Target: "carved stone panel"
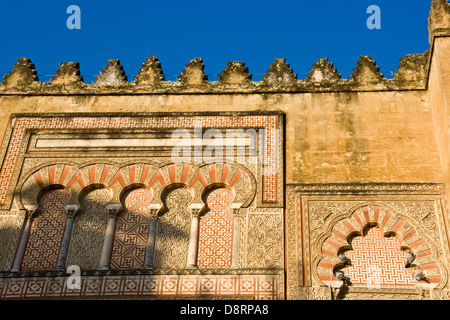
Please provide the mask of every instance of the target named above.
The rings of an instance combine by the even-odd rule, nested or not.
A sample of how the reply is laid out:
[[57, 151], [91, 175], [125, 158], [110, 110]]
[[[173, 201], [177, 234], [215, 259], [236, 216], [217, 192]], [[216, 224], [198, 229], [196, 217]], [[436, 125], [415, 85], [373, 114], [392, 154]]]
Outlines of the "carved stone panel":
[[281, 213], [268, 212], [264, 212], [263, 208], [261, 212], [255, 211], [248, 215], [247, 246], [247, 266], [250, 268], [283, 268], [283, 217]]
[[17, 211], [16, 214], [0, 215], [0, 248], [3, 248], [0, 257], [0, 270], [8, 271], [11, 267], [17, 245], [19, 238], [21, 229], [24, 222], [25, 214], [19, 214]]
[[105, 189], [95, 189], [85, 194], [81, 200], [81, 205], [82, 211], [76, 216], [67, 261], [67, 265], [78, 265], [81, 269], [90, 270], [99, 268], [100, 261], [106, 229], [109, 217], [106, 207], [111, 197], [109, 191]]
[[182, 269], [186, 267], [191, 221], [191, 213], [188, 207], [192, 197], [189, 191], [184, 188], [179, 188], [170, 192], [165, 200], [168, 211], [163, 214], [159, 219], [157, 240], [155, 258], [155, 267], [160, 268]]

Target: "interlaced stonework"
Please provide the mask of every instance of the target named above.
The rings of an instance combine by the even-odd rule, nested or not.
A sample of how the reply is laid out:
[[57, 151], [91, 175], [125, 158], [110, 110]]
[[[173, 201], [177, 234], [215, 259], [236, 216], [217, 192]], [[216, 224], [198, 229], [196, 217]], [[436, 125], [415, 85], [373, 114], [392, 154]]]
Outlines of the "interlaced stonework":
[[126, 211], [122, 215], [118, 217], [114, 237], [114, 245], [112, 250], [111, 263], [111, 267], [115, 269], [124, 269], [122, 270], [142, 268], [144, 266], [147, 240], [149, 232], [149, 222], [150, 218], [149, 211], [149, 206], [151, 202], [152, 195], [149, 190], [142, 188], [131, 190], [125, 199], [125, 207]]
[[219, 81], [209, 81], [202, 57], [190, 60], [174, 82], [166, 80], [163, 65], [155, 55], [146, 58], [133, 81], [118, 59], [110, 60], [92, 83], [85, 83], [78, 62], [62, 62], [49, 82], [42, 82], [32, 60], [21, 57], [0, 84], [0, 132], [4, 132], [0, 149], [0, 299], [288, 299], [321, 300], [386, 299], [450, 299], [449, 131], [450, 98], [450, 5], [447, 0], [431, 0], [428, 21], [430, 50], [399, 57], [399, 66], [393, 78], [385, 77], [373, 57], [361, 54], [350, 77], [343, 78], [339, 65], [319, 56], [304, 79], [300, 79], [285, 58], [275, 58], [260, 81], [255, 81], [250, 66], [243, 61], [227, 61], [219, 72]]

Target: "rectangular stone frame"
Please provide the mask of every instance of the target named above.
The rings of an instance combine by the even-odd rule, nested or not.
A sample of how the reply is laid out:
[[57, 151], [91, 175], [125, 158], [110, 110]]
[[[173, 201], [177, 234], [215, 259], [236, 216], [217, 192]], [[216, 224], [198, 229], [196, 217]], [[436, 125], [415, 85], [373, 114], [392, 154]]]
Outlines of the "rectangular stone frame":
[[224, 112], [208, 113], [203, 112], [199, 113], [100, 113], [92, 114], [88, 113], [40, 114], [13, 114], [7, 127], [0, 151], [2, 165], [0, 171], [0, 210], [10, 210], [14, 192], [17, 183], [22, 175], [22, 166], [30, 137], [31, 131], [69, 130], [101, 130], [108, 129], [120, 131], [120, 129], [155, 129], [162, 128], [167, 129], [190, 128], [194, 127], [194, 122], [200, 120], [204, 122], [204, 128], [252, 128], [277, 129], [279, 133], [276, 149], [279, 168], [277, 174], [263, 177], [258, 169], [257, 181], [258, 187], [257, 206], [268, 207], [283, 207], [284, 161], [283, 157], [284, 145], [284, 114], [280, 112]]

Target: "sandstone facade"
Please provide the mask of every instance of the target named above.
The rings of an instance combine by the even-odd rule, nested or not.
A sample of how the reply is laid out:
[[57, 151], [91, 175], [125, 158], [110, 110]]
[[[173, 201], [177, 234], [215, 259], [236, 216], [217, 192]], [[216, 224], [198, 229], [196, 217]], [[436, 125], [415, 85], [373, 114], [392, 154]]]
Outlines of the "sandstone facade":
[[[188, 62], [176, 81], [166, 81], [161, 63], [155, 56], [147, 57], [134, 81], [129, 80], [119, 60], [110, 60], [93, 83], [84, 83], [78, 63], [63, 62], [49, 82], [40, 82], [33, 62], [21, 57], [0, 85], [0, 127], [4, 133], [0, 153], [0, 299], [53, 298], [104, 298], [157, 299], [161, 298], [264, 299], [449, 299], [450, 295], [449, 168], [450, 46], [450, 5], [447, 0], [432, 0], [429, 22], [430, 48], [426, 52], [404, 56], [393, 79], [385, 79], [372, 57], [362, 54], [350, 78], [344, 80], [327, 58], [318, 59], [305, 79], [300, 81], [285, 59], [275, 59], [261, 81], [254, 81], [244, 62], [229, 61], [216, 81], [208, 81], [201, 57]], [[192, 144], [183, 145], [192, 156], [176, 163], [172, 152], [182, 137]], [[235, 135], [230, 149], [215, 148], [212, 137], [226, 136], [230, 131]], [[70, 284], [72, 266], [80, 268], [80, 287], [74, 288]], [[237, 161], [228, 161], [227, 152], [243, 157]], [[408, 257], [413, 261], [405, 268]]]

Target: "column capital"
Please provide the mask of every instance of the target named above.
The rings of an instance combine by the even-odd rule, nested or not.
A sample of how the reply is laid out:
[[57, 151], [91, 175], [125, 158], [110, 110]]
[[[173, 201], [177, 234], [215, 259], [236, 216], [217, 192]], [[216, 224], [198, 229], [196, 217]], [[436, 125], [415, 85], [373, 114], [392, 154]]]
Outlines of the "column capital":
[[241, 208], [243, 204], [244, 203], [232, 203], [230, 207], [231, 207], [234, 216], [237, 217], [241, 216], [243, 214], [243, 210], [240, 210], [243, 208]]
[[156, 219], [158, 216], [159, 209], [157, 209], [151, 208], [150, 210], [149, 208], [150, 219]]
[[105, 206], [108, 211], [109, 217], [110, 219], [114, 219], [117, 218], [119, 212], [120, 206], [120, 204], [109, 204]]
[[242, 211], [241, 208], [232, 208], [233, 214], [235, 217], [239, 217], [242, 215]]
[[195, 208], [191, 208], [192, 217], [198, 218], [200, 215], [201, 209]]
[[75, 215], [79, 208], [79, 205], [70, 205], [70, 204], [65, 206], [66, 215], [67, 215], [69, 219], [74, 219]]
[[150, 219], [155, 219], [157, 218], [160, 211], [163, 206], [161, 203], [152, 203], [149, 205], [149, 209]]
[[202, 203], [193, 203], [195, 204], [191, 204], [190, 207], [192, 215], [192, 217], [197, 217], [197, 219], [200, 215], [201, 211], [204, 206]]
[[25, 206], [25, 208], [27, 215], [27, 220], [33, 220], [38, 213], [38, 206], [32, 205], [28, 206]]

